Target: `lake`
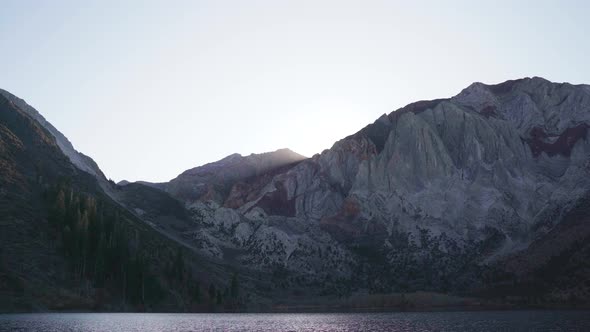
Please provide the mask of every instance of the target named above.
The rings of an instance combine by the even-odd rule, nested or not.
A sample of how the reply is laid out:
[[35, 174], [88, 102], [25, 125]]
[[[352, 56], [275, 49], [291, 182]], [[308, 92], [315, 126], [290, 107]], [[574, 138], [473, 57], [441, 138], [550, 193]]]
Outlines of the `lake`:
[[58, 313], [36, 314], [12, 314], [0, 315], [0, 331], [179, 331], [590, 331], [590, 311], [569, 311], [540, 310], [536, 311], [493, 311], [471, 312], [426, 312], [317, 314], [151, 314], [129, 313]]

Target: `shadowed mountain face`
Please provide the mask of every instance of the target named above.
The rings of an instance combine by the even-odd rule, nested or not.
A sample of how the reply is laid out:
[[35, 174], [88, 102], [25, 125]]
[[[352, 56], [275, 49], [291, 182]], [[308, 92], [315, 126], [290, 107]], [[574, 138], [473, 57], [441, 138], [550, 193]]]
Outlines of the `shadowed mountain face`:
[[264, 179], [269, 179], [275, 174], [288, 169], [304, 159], [304, 157], [288, 149], [282, 149], [273, 152], [243, 156], [236, 154], [231, 155], [221, 160], [185, 171], [176, 178], [159, 186], [174, 196], [188, 202], [193, 201], [208, 200], [234, 207], [238, 207], [240, 203], [248, 201], [248, 196], [252, 196], [267, 183]]
[[54, 137], [56, 143], [59, 147], [63, 154], [65, 154], [76, 167], [100, 179], [105, 179], [104, 175], [95, 162], [89, 157], [75, 150], [69, 140], [43, 117], [40, 113], [29, 105], [23, 100], [0, 88], [0, 95], [5, 98], [17, 108], [35, 120], [36, 120], [39, 125], [49, 132], [50, 135]]
[[[185, 171], [170, 182], [154, 184], [145, 182], [109, 184], [95, 164], [75, 151], [63, 136], [30, 109], [28, 121], [46, 128], [45, 135], [75, 165], [74, 172], [85, 171], [96, 177], [103, 192], [134, 217], [152, 228], [159, 235], [190, 249], [194, 260], [214, 263], [222, 277], [230, 269], [251, 276], [267, 276], [263, 284], [252, 281], [244, 287], [264, 298], [311, 298], [315, 296], [418, 291], [467, 292], [496, 296], [513, 295], [546, 303], [563, 303], [571, 300], [588, 302], [590, 273], [584, 262], [588, 260], [588, 198], [590, 194], [590, 86], [553, 83], [540, 78], [525, 78], [496, 85], [472, 84], [452, 98], [414, 103], [380, 118], [358, 132], [335, 143], [332, 148], [307, 159], [287, 149], [253, 156], [231, 155], [219, 161]], [[15, 169], [27, 161], [9, 158], [21, 144], [8, 133], [2, 135], [3, 174], [16, 174]], [[12, 105], [24, 111], [29, 106], [12, 96]], [[10, 176], [13, 187], [18, 185], [18, 176]]]
[[0, 244], [0, 307], [2, 311], [10, 310], [27, 310], [52, 306], [56, 308], [69, 307], [87, 307], [91, 305], [72, 290], [72, 278], [63, 276], [68, 270], [67, 259], [60, 255], [55, 235], [56, 229], [48, 224], [48, 214], [45, 197], [46, 193], [63, 181], [69, 181], [72, 191], [96, 194], [98, 186], [94, 177], [76, 168], [62, 152], [54, 136], [36, 119], [11, 100], [0, 94]]
[[[4, 92], [0, 96], [0, 311], [91, 310], [123, 311], [152, 310], [181, 311], [202, 307], [215, 302], [197, 291], [195, 287], [213, 285], [222, 290], [233, 272], [200, 259], [193, 249], [155, 227], [147, 217], [154, 213], [168, 222], [177, 220], [191, 222], [182, 204], [161, 191], [140, 185], [131, 185], [124, 190], [107, 181], [100, 170], [91, 159], [75, 151], [70, 143], [35, 111], [22, 101]], [[151, 208], [140, 214], [123, 203], [123, 196], [130, 207], [137, 202], [154, 204]], [[238, 300], [232, 297], [232, 305]]]

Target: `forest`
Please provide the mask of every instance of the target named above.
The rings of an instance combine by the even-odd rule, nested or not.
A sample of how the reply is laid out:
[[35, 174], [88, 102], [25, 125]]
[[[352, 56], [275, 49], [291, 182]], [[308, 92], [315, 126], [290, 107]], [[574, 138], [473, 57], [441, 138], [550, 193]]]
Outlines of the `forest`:
[[97, 310], [118, 301], [127, 310], [151, 311], [160, 308], [172, 299], [181, 302], [186, 311], [216, 311], [237, 310], [243, 303], [244, 297], [240, 296], [238, 276], [236, 272], [224, 284], [217, 284], [212, 281], [205, 283], [195, 277], [196, 267], [186, 260], [186, 249], [174, 244], [163, 244], [151, 239], [150, 232], [139, 229], [128, 212], [110, 202], [108, 198], [95, 195], [78, 190], [64, 181], [58, 185], [50, 187], [44, 194], [47, 212], [47, 219], [54, 233], [57, 249], [68, 262], [70, 278], [77, 287], [81, 296], [93, 298]]

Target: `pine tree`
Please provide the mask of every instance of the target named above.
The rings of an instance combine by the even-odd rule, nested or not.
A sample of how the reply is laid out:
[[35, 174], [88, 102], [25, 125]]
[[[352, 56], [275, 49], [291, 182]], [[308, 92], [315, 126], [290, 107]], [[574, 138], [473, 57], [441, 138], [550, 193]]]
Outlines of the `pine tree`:
[[184, 266], [184, 261], [183, 256], [182, 249], [178, 248], [176, 254], [174, 261], [174, 271], [175, 277], [179, 280], [183, 280]]
[[223, 299], [221, 291], [218, 290], [216, 296], [216, 303], [217, 305], [221, 305], [223, 303]]
[[210, 284], [208, 292], [210, 302], [213, 303], [214, 303], [216, 294], [216, 289], [214, 284]]
[[195, 281], [195, 284], [193, 285], [192, 294], [192, 298], [194, 302], [199, 303], [200, 303], [201, 298], [200, 289], [200, 285], [199, 281]]
[[98, 243], [96, 252], [96, 256], [94, 270], [94, 282], [96, 287], [102, 287], [104, 284], [106, 266], [106, 262], [107, 250], [106, 245], [105, 234], [101, 232]]
[[237, 273], [234, 273], [231, 280], [230, 293], [231, 297], [234, 299], [238, 298], [239, 294], [239, 283]]

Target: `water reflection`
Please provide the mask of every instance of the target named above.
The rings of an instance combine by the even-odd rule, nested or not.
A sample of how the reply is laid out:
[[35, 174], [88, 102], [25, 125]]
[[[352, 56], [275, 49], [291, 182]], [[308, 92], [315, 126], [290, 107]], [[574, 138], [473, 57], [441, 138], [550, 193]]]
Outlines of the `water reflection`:
[[441, 312], [419, 313], [370, 313], [348, 314], [130, 314], [126, 313], [116, 314], [83, 313], [67, 314], [34, 314], [0, 315], [0, 331], [169, 331], [173, 332], [188, 331], [590, 331], [590, 311], [503, 311], [501, 312]]

